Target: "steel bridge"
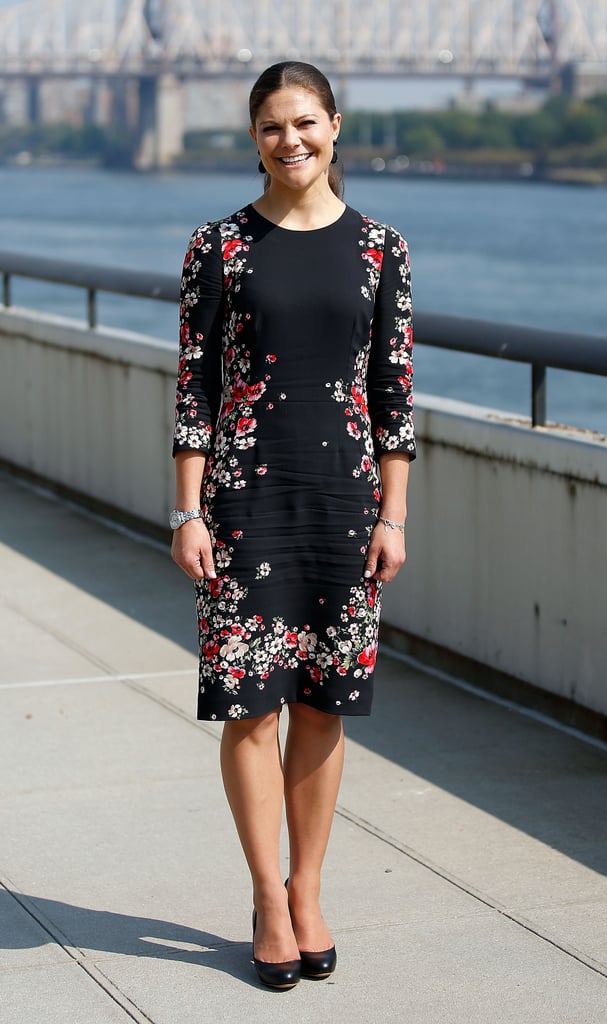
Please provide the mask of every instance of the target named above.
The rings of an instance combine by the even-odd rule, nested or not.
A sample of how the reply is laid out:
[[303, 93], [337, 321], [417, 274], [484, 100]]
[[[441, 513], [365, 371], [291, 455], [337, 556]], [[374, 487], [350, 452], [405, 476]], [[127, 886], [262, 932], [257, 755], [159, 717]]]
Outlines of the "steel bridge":
[[330, 74], [401, 76], [446, 75], [512, 77], [541, 80], [569, 62], [607, 62], [607, 0], [334, 0], [85, 0], [35, 0], [0, 9], [0, 77], [152, 77], [168, 71], [182, 80], [210, 77], [250, 77], [271, 62], [291, 57], [316, 62]]

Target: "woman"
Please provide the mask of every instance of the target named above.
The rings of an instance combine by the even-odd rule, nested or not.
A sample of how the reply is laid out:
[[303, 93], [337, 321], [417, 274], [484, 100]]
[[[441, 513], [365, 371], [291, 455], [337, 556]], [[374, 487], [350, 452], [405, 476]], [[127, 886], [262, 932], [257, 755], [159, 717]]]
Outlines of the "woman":
[[[262, 72], [250, 95], [251, 130], [267, 185], [262, 196], [233, 215], [196, 229], [187, 250], [182, 278], [180, 356], [174, 453], [176, 464], [173, 559], [195, 581], [200, 633], [199, 719], [224, 720], [220, 762], [226, 793], [252, 877], [254, 908], [254, 961], [260, 980], [273, 988], [291, 988], [302, 977], [327, 978], [336, 966], [335, 946], [319, 906], [320, 874], [331, 828], [343, 764], [343, 715], [370, 714], [382, 583], [392, 580], [405, 558], [404, 531], [408, 466], [415, 454], [411, 410], [411, 312], [408, 255], [400, 234], [359, 214], [342, 202], [336, 150], [341, 120], [327, 79], [312, 65], [286, 61]], [[290, 846], [290, 874], [285, 887], [280, 874], [279, 840], [284, 799]], [[283, 754], [277, 737], [282, 705], [289, 704], [289, 726]]]

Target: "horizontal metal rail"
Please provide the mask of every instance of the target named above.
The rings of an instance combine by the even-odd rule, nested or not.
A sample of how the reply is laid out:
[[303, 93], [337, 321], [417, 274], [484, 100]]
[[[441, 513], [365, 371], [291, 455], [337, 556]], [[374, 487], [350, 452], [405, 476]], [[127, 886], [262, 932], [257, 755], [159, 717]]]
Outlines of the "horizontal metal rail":
[[[560, 332], [517, 325], [418, 311], [415, 315], [416, 342], [434, 347], [523, 363], [531, 366], [531, 417], [533, 426], [544, 426], [546, 422], [546, 368], [552, 368], [607, 376], [607, 337]], [[87, 296], [87, 322], [92, 329], [97, 326], [96, 296], [99, 291], [176, 303], [179, 297], [179, 281], [170, 275], [45, 258], [0, 250], [0, 272], [3, 278], [3, 307], [11, 306], [11, 277], [16, 276], [83, 288]]]

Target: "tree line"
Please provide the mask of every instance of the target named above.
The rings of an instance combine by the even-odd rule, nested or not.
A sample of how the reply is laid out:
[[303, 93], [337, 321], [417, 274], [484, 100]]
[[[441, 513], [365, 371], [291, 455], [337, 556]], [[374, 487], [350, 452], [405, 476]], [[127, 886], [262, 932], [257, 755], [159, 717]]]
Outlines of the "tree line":
[[[359, 163], [378, 155], [389, 157], [401, 154], [418, 161], [454, 160], [491, 163], [525, 160], [565, 163], [607, 170], [607, 93], [583, 100], [560, 96], [550, 97], [540, 109], [530, 112], [508, 112], [488, 104], [478, 112], [455, 107], [445, 110], [350, 111], [344, 119], [340, 136], [340, 148], [345, 158]], [[27, 153], [33, 159], [51, 159], [86, 160], [110, 167], [132, 167], [135, 155], [133, 136], [100, 125], [40, 124], [13, 126], [0, 125], [0, 163], [16, 159]], [[184, 140], [183, 164], [194, 166], [216, 161], [237, 168], [250, 164], [251, 142], [247, 131], [205, 131], [187, 131]]]

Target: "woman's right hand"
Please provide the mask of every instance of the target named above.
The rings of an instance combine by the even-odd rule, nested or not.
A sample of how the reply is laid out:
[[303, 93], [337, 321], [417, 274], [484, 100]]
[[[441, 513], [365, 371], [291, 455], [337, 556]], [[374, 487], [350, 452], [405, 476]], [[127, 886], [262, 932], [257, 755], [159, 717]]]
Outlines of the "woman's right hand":
[[186, 522], [173, 533], [171, 552], [172, 557], [176, 564], [193, 580], [200, 580], [204, 578], [215, 579], [216, 575], [213, 559], [211, 539], [207, 528], [201, 519], [194, 519]]

